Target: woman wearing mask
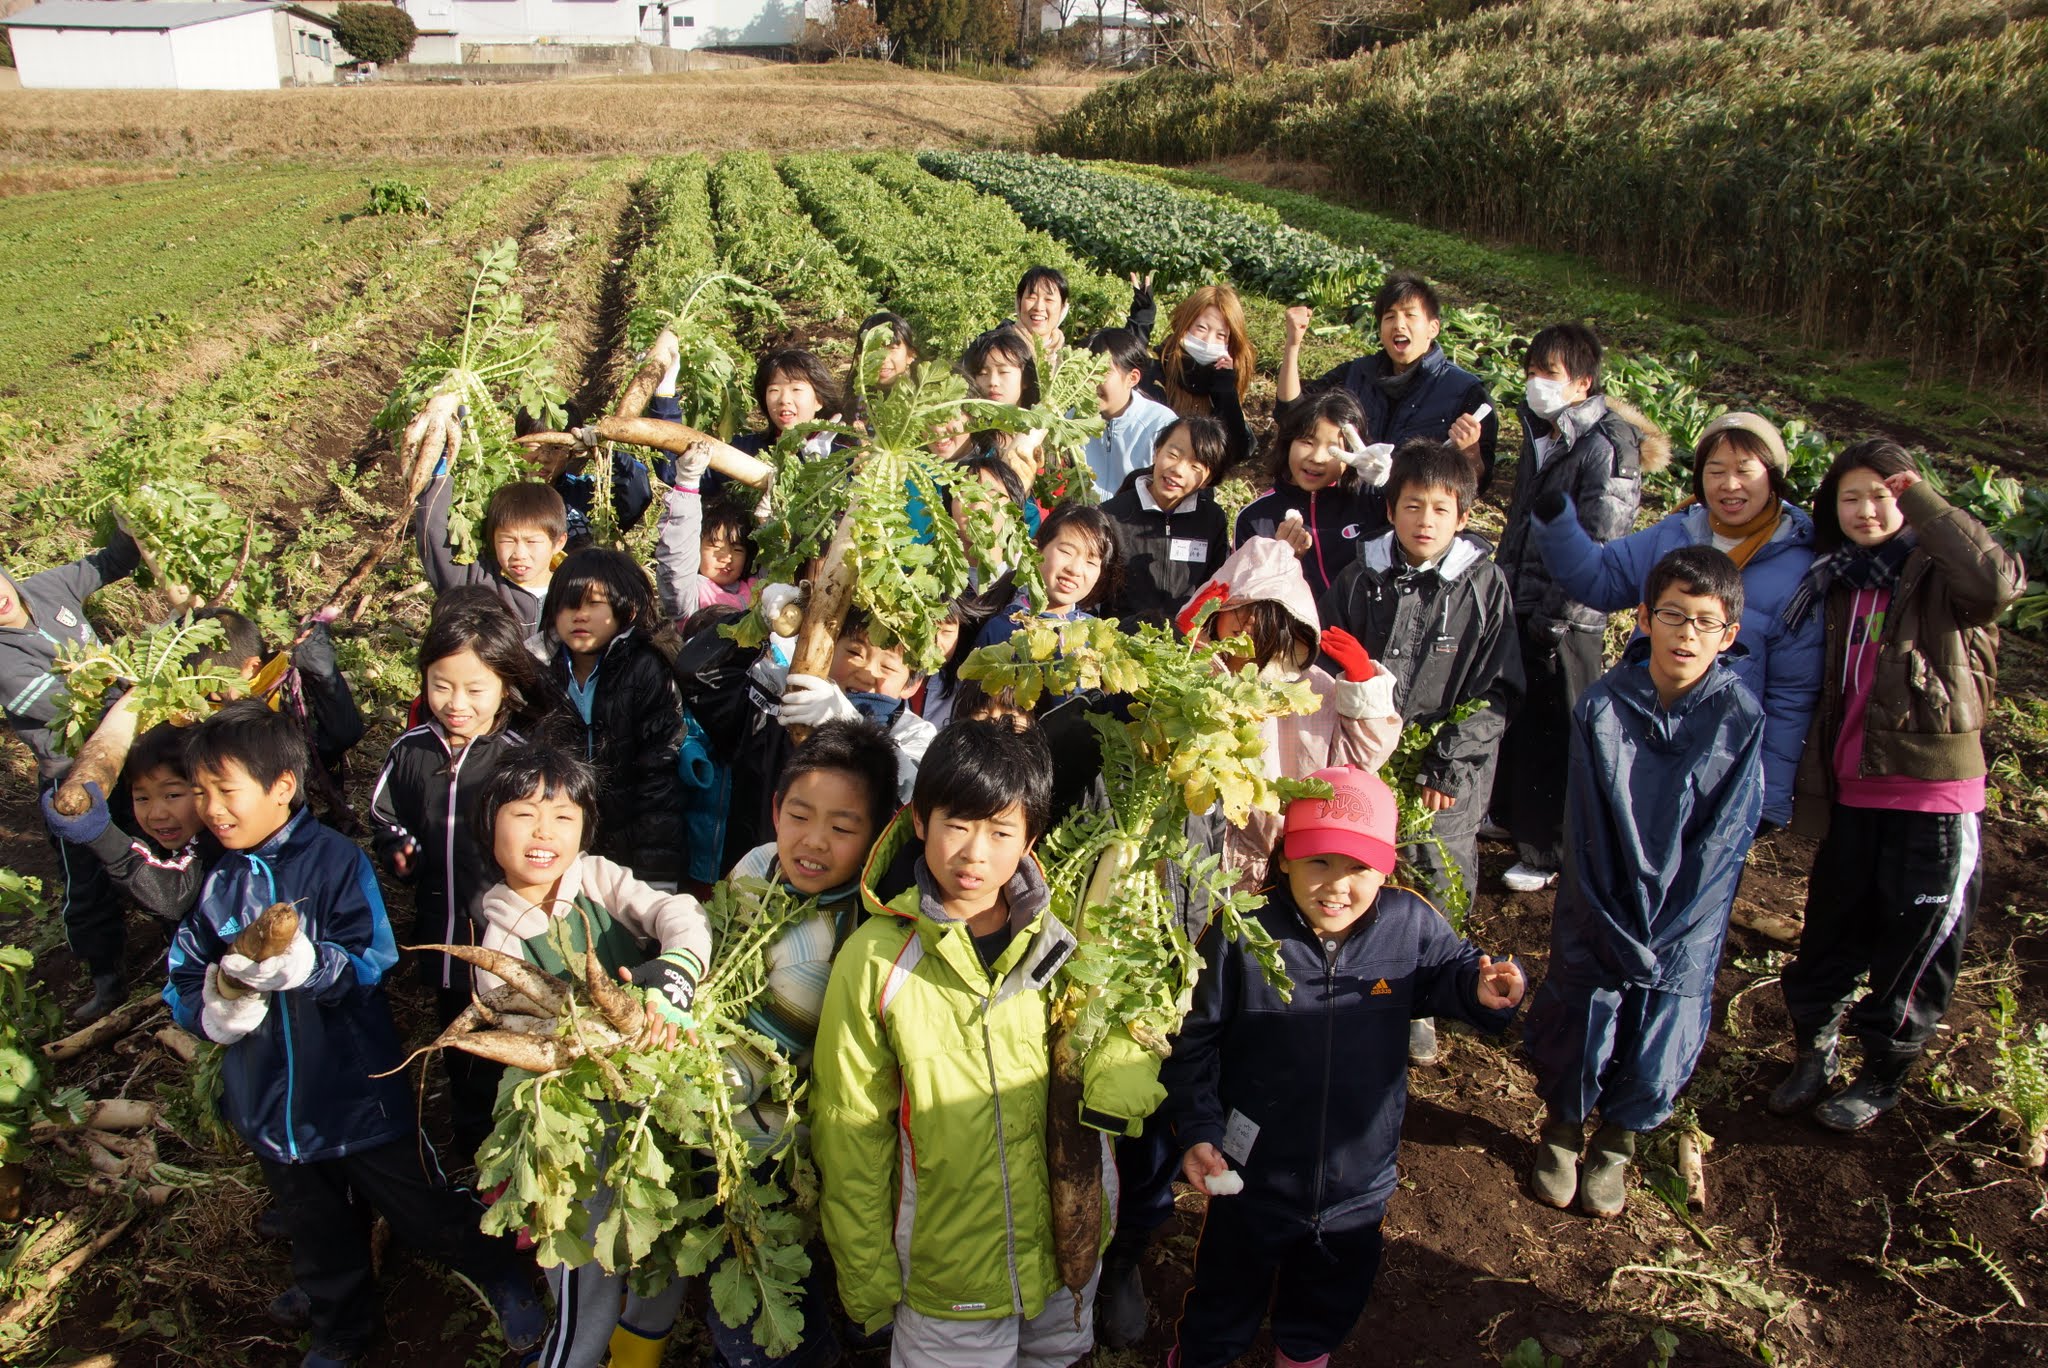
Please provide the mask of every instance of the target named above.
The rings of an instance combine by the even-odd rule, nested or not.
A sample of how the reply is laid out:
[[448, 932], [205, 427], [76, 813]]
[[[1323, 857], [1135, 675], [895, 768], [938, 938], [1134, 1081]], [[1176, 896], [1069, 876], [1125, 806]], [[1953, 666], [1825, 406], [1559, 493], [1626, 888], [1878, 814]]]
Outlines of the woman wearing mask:
[[[1212, 416], [1223, 424], [1227, 439], [1225, 470], [1251, 456], [1252, 439], [1242, 406], [1254, 374], [1256, 351], [1248, 335], [1242, 303], [1234, 290], [1226, 285], [1207, 285], [1192, 291], [1173, 312], [1154, 367], [1148, 367], [1139, 389], [1185, 417]], [[1134, 297], [1128, 326], [1149, 341], [1156, 314], [1149, 278], [1133, 275]]]

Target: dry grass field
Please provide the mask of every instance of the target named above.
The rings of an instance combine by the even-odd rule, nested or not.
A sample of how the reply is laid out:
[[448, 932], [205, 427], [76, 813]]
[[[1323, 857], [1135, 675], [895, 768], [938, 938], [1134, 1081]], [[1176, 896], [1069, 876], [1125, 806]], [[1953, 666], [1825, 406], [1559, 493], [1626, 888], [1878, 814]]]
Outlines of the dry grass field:
[[1001, 82], [915, 72], [874, 62], [822, 66], [775, 66], [657, 76], [489, 86], [359, 86], [260, 92], [68, 91], [0, 89], [0, 172], [52, 162], [378, 159], [613, 155], [749, 149], [780, 151], [1026, 143], [1037, 124], [1062, 114], [1094, 87], [1097, 77], [1065, 71]]

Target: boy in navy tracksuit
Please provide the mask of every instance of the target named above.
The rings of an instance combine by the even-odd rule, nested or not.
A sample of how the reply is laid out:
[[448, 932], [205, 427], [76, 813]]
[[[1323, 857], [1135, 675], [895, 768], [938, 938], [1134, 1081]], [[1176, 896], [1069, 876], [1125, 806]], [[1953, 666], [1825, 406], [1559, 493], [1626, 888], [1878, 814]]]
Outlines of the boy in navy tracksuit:
[[1460, 938], [1423, 898], [1384, 883], [1395, 866], [1396, 804], [1384, 781], [1357, 767], [1340, 766], [1308, 776], [1331, 784], [1332, 796], [1291, 802], [1268, 903], [1256, 916], [1276, 941], [1296, 991], [1284, 1001], [1240, 942], [1213, 935], [1204, 939], [1205, 966], [1193, 1006], [1161, 1071], [1186, 1178], [1211, 1196], [1170, 1363], [1175, 1368], [1222, 1368], [1247, 1352], [1270, 1306], [1276, 1366], [1321, 1365], [1346, 1337], [1369, 1297], [1380, 1256], [1382, 1215], [1397, 1181], [1396, 1158], [1407, 1093], [1408, 1029], [1411, 1018], [1449, 1014], [1493, 1033], [1506, 1028], [1525, 986], [1512, 960], [1497, 964]]
[[[305, 811], [301, 793], [309, 756], [296, 726], [258, 701], [232, 703], [196, 727], [186, 753], [202, 819], [226, 852], [175, 935], [164, 996], [180, 1025], [224, 1047], [222, 1113], [253, 1151], [292, 1236], [294, 1274], [311, 1305], [312, 1345], [301, 1368], [329, 1368], [358, 1361], [375, 1335], [380, 1314], [369, 1246], [369, 1210], [384, 1214], [402, 1240], [471, 1279], [490, 1300], [514, 1349], [538, 1342], [544, 1322], [528, 1269], [510, 1241], [483, 1236], [474, 1198], [440, 1183], [398, 1067], [403, 1057], [381, 984], [397, 953], [371, 864], [359, 849]], [[286, 952], [254, 962], [230, 949], [237, 933], [277, 901], [295, 905], [301, 926]]]
[[[85, 614], [85, 601], [101, 588], [134, 572], [140, 556], [133, 539], [118, 530], [104, 547], [69, 564], [18, 580], [0, 572], [0, 700], [9, 728], [36, 758], [39, 788], [46, 792], [62, 781], [72, 762], [58, 751], [52, 727], [65, 701], [65, 683], [50, 667], [60, 646], [98, 641]], [[64, 880], [62, 918], [68, 945], [92, 975], [93, 996], [72, 1014], [75, 1020], [93, 1020], [119, 1006], [126, 994], [122, 963], [125, 938], [122, 908], [98, 858], [88, 849], [51, 831]]]
[[[1526, 1024], [1526, 1043], [1547, 1110], [1532, 1181], [1538, 1199], [1563, 1209], [1576, 1197], [1588, 1215], [1612, 1218], [1622, 1212], [1636, 1135], [1664, 1123], [1699, 1059], [1711, 1015], [1712, 990], [1736, 891], [1762, 810], [1764, 719], [1761, 704], [1719, 656], [1735, 644], [1743, 606], [1742, 576], [1730, 557], [1708, 545], [1670, 552], [1650, 573], [1637, 620], [1642, 632], [1616, 666], [1586, 691], [1572, 711], [1564, 870], [1554, 908], [1549, 965]], [[1597, 1108], [1602, 1122], [1581, 1165], [1584, 1121]]]

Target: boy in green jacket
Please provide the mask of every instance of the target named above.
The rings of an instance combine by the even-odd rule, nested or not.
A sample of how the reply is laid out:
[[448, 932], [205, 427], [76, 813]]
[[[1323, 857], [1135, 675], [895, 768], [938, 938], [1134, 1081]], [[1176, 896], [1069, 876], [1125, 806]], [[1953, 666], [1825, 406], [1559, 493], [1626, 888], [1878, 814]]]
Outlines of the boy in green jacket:
[[[811, 1089], [813, 1147], [823, 1181], [822, 1224], [849, 1317], [871, 1332], [894, 1319], [891, 1364], [899, 1368], [988, 1368], [997, 1364], [1064, 1368], [1091, 1351], [1093, 1280], [1076, 1301], [1057, 1272], [1047, 1163], [1048, 989], [1075, 940], [1050, 911], [1047, 884], [1029, 851], [1050, 822], [1052, 759], [1040, 734], [1001, 723], [968, 721], [941, 732], [920, 768], [911, 804], [879, 841], [862, 876], [862, 896], [873, 917], [850, 938], [834, 962], [816, 1043]], [[1119, 1032], [1096, 1056], [1084, 1084], [1083, 1121], [1132, 1133], [1162, 1098], [1156, 1059]], [[1114, 1190], [1107, 1133], [1102, 1145], [1106, 1184]]]

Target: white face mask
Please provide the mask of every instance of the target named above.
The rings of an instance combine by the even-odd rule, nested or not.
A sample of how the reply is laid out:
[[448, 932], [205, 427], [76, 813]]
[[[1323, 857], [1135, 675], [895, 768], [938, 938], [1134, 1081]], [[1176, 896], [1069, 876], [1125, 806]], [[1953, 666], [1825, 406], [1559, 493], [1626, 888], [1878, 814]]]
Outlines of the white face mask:
[[1181, 348], [1186, 355], [1198, 364], [1206, 366], [1214, 366], [1229, 354], [1228, 348], [1200, 340], [1190, 335], [1182, 335]]
[[1525, 382], [1525, 400], [1530, 409], [1545, 420], [1553, 419], [1571, 405], [1565, 396], [1563, 383], [1547, 377], [1532, 377]]

